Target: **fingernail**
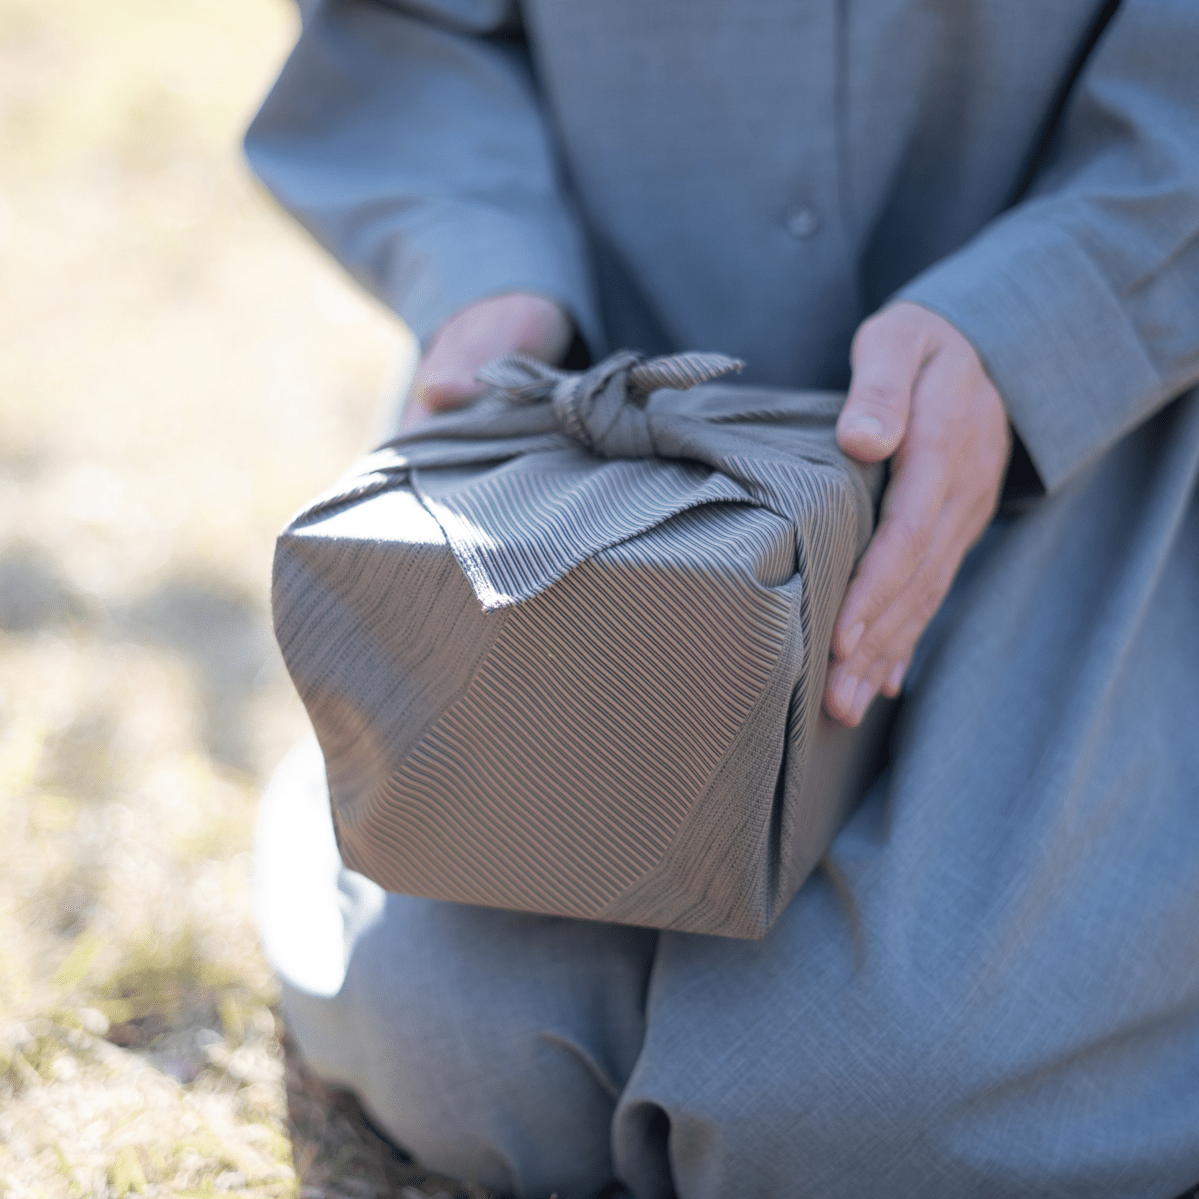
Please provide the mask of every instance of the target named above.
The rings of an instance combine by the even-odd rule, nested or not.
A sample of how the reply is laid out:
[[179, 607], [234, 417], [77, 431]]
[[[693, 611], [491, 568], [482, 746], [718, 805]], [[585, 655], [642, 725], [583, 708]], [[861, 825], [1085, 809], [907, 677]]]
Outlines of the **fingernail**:
[[874, 696], [874, 690], [868, 681], [863, 681], [857, 689], [852, 709], [853, 717], [855, 724], [861, 719]]
[[845, 423], [844, 430], [845, 435], [858, 435], [866, 437], [882, 439], [883, 429], [881, 422], [876, 418], [870, 416], [862, 415], [852, 417]]
[[838, 706], [842, 711], [847, 713], [851, 711], [854, 698], [858, 689], [859, 681], [856, 677], [850, 674], [845, 676], [838, 687], [836, 693]]
[[888, 690], [898, 693], [902, 683], [904, 675], [906, 671], [907, 663], [901, 661], [894, 666], [888, 678], [887, 683]]
[[865, 630], [865, 626], [863, 622], [857, 622], [850, 630], [845, 639], [845, 658], [853, 654]]

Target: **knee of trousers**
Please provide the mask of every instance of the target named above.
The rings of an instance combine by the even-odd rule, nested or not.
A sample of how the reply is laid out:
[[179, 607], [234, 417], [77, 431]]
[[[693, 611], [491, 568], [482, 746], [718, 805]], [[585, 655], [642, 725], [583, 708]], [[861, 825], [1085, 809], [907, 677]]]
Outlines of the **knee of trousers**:
[[992, 1199], [1152, 1194], [1160, 1179], [1176, 1178], [1175, 1192], [1199, 1167], [1199, 1101], [1179, 1061], [1199, 1050], [1199, 1019], [1178, 1007], [1160, 1026], [1110, 1035], [1121, 1025], [1114, 1007], [1104, 1013], [1102, 997], [1073, 997], [1017, 980], [985, 989], [917, 981], [895, 961], [876, 973], [840, 978], [813, 961], [766, 973], [744, 962], [739, 974], [729, 959], [718, 976], [706, 970], [708, 987], [672, 991], [664, 986], [650, 1011], [646, 1045], [615, 1120], [617, 1160], [639, 1160], [636, 1139], [648, 1104], [661, 1111], [669, 1127], [670, 1166], [681, 1199], [729, 1194], [854, 1199], [864, 1194], [920, 1195], [929, 1199], [984, 1193]]
[[[685, 1037], [667, 1012], [653, 1008], [644, 1053], [625, 1093], [614, 1127], [618, 1161], [634, 1164], [625, 1174], [636, 1188], [662, 1171], [644, 1134], [648, 1110], [657, 1110], [668, 1130], [669, 1170], [680, 1199], [710, 1199], [737, 1192], [770, 1198], [858, 1199], [863, 1194], [918, 1194], [928, 1199], [971, 1192], [938, 1190], [931, 1184], [953, 1150], [953, 1127], [968, 1106], [973, 1069], [938, 1041], [937, 1013], [908, 1017], [884, 1001], [881, 1017], [829, 999], [829, 1012], [809, 1008], [801, 995], [793, 1007], [776, 995], [772, 1004], [729, 1006], [730, 1020], [709, 1012]], [[646, 1194], [668, 1194], [646, 1183]]]
[[905, 1029], [892, 1011], [885, 1021], [831, 1019], [814, 1011], [792, 1011], [777, 995], [773, 1004], [732, 1003], [727, 1018], [710, 1010], [696, 1022], [658, 1006], [652, 1009], [645, 1049], [624, 1096], [614, 1125], [618, 1161], [634, 1164], [625, 1174], [638, 1192], [644, 1175], [647, 1194], [668, 1194], [647, 1181], [662, 1171], [652, 1143], [653, 1112], [669, 1132], [656, 1143], [669, 1146], [669, 1171], [681, 1199], [706, 1199], [739, 1191], [760, 1196], [858, 1197], [863, 1194], [926, 1194], [921, 1190], [894, 1190], [898, 1165], [908, 1154], [927, 1165], [930, 1139], [961, 1095], [956, 1063], [930, 1061], [928, 1021]]
[[360, 1063], [359, 1076], [351, 1081], [378, 1123], [423, 1165], [508, 1195], [585, 1195], [600, 1189], [611, 1177], [610, 1127], [615, 1103], [640, 1048], [644, 1030], [643, 997], [654, 937], [644, 933], [389, 895], [382, 916], [353, 944], [338, 1005], [354, 1045], [347, 1057]]

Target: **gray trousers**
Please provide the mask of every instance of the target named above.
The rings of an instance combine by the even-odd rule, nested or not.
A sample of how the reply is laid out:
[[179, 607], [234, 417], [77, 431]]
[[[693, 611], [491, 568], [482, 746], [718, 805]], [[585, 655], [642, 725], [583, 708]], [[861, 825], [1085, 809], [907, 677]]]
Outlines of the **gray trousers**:
[[391, 894], [341, 867], [333, 839], [319, 753], [306, 744], [283, 765], [263, 800], [258, 849], [258, 902], [266, 949], [281, 978], [288, 1018], [313, 1069], [357, 1091], [378, 1123], [427, 1166], [519, 1197], [588, 1196], [616, 1177], [640, 1199], [680, 1198], [1170, 1199], [1199, 1179], [1199, 504], [1199, 404], [1179, 401], [1031, 514], [994, 527], [969, 560], [912, 667], [889, 765], [792, 904], [761, 942], [738, 941], [482, 910]]

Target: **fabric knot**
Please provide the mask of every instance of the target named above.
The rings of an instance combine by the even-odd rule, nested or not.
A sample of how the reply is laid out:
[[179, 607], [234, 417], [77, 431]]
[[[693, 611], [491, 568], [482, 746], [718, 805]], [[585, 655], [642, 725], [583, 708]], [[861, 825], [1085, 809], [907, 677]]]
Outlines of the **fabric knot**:
[[685, 353], [646, 360], [639, 352], [624, 350], [613, 354], [585, 372], [568, 372], [522, 355], [510, 355], [483, 366], [475, 378], [492, 386], [502, 398], [515, 405], [549, 400], [560, 428], [586, 449], [603, 458], [650, 458], [656, 453], [645, 404], [651, 392], [663, 388], [683, 390], [744, 367], [744, 362], [716, 353]]

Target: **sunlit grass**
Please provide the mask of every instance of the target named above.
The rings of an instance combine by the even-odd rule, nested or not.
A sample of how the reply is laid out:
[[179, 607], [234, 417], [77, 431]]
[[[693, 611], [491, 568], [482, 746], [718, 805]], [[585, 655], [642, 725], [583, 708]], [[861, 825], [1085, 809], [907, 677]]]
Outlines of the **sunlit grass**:
[[240, 163], [239, 133], [294, 36], [294, 14], [282, 0], [125, 0], [115, 7], [74, 0], [0, 0], [0, 521], [0, 1196], [286, 1195], [295, 1188], [287, 1142], [272, 979], [258, 947], [249, 906], [254, 801], [264, 776], [305, 726], [270, 640], [265, 605], [273, 534], [289, 512], [333, 478], [364, 444], [372, 404], [409, 345], [393, 321], [360, 296], [256, 190]]

